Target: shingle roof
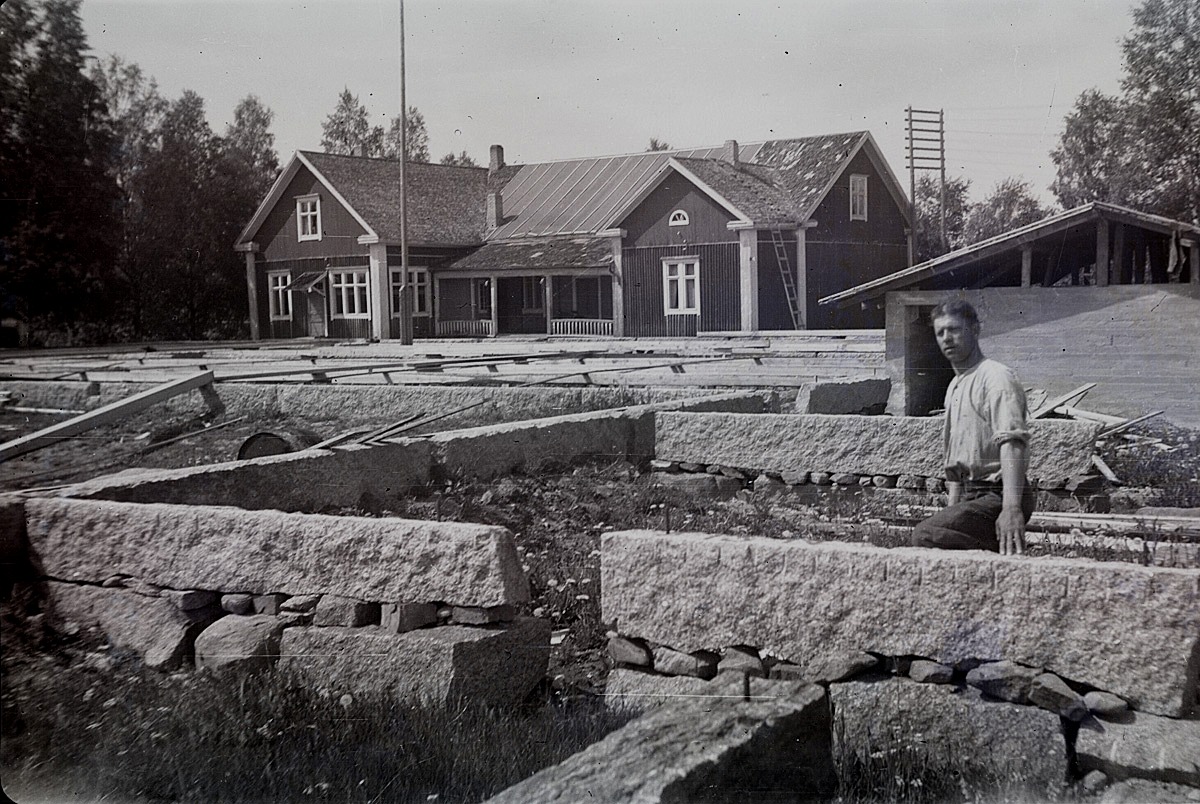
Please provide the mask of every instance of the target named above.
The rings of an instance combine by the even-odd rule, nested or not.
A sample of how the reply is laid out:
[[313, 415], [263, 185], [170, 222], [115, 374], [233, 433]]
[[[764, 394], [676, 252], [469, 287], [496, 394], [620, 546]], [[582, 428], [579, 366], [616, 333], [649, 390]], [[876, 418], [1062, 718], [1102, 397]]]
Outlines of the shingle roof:
[[[488, 240], [574, 233], [595, 233], [610, 223], [612, 216], [629, 205], [662, 170], [670, 158], [691, 160], [717, 160], [723, 155], [723, 146], [560, 161], [525, 165], [514, 171], [502, 188], [506, 223], [487, 235]], [[785, 193], [791, 206], [803, 218], [810, 214], [851, 155], [869, 135], [864, 131], [739, 145], [740, 168]], [[765, 192], [748, 180], [744, 182], [727, 182], [726, 186], [752, 197], [770, 213], [781, 212], [781, 199], [768, 200]], [[773, 173], [756, 170], [755, 165], [774, 169]]]
[[[407, 167], [408, 235], [411, 244], [470, 245], [482, 243], [484, 231], [487, 177], [487, 168], [469, 168], [409, 162]], [[376, 159], [302, 151], [304, 157], [320, 172], [385, 242], [397, 242], [400, 238], [399, 161]]]
[[511, 240], [491, 242], [447, 267], [452, 270], [466, 269], [473, 270], [501, 271], [506, 269], [533, 270], [568, 268], [611, 268], [614, 264], [611, 242], [607, 238], [585, 237], [549, 237], [529, 240]]
[[724, 160], [687, 158], [678, 158], [674, 161], [681, 165], [757, 224], [800, 223], [800, 211], [783, 190], [779, 173], [775, 168], [744, 164], [736, 167]]

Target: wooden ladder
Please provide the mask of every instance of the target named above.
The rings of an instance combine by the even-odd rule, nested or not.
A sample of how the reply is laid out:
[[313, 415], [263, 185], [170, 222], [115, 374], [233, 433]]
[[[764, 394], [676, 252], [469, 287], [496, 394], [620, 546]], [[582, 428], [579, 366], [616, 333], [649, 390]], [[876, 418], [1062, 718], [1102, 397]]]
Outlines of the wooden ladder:
[[801, 330], [805, 328], [803, 314], [794, 275], [792, 271], [781, 229], [776, 228], [769, 229], [777, 263], [787, 299], [792, 322], [794, 329]]

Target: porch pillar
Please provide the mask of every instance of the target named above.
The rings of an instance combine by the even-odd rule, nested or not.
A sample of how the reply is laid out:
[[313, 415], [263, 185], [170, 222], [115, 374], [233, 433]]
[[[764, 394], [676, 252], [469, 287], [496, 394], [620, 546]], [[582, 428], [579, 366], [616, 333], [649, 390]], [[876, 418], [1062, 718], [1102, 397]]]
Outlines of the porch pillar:
[[543, 302], [545, 314], [545, 325], [547, 335], [552, 334], [553, 309], [552, 308], [552, 275], [545, 275], [543, 278]]
[[810, 220], [805, 222], [796, 230], [797, 240], [797, 254], [795, 279], [798, 304], [801, 312], [801, 328], [810, 330], [807, 285], [807, 258], [806, 235], [808, 229], [817, 225], [816, 221]]
[[390, 314], [390, 276], [387, 261], [386, 245], [382, 243], [369, 244], [369, 289], [371, 320], [371, 338], [380, 342], [391, 338]]
[[1032, 283], [1032, 246], [1026, 245], [1021, 247], [1021, 287], [1026, 288], [1031, 287]]
[[498, 277], [494, 275], [489, 278], [489, 285], [491, 305], [491, 337], [498, 337]]
[[256, 268], [256, 257], [257, 245], [252, 243], [247, 245], [245, 253], [245, 267], [248, 297], [250, 336], [252, 340], [261, 340], [261, 335], [257, 297]]
[[1113, 284], [1127, 284], [1126, 273], [1127, 259], [1126, 226], [1119, 222], [1114, 224], [1112, 259], [1112, 268], [1110, 280]]
[[758, 255], [758, 231], [754, 229], [740, 229], [738, 233], [739, 237], [739, 263], [740, 331], [747, 332], [756, 331], [759, 327], [759, 313], [758, 294], [759, 282], [757, 253]]
[[1101, 218], [1097, 224], [1096, 245], [1095, 286], [1107, 286], [1109, 282], [1109, 231], [1110, 227], [1108, 220]]
[[624, 325], [625, 317], [624, 302], [623, 241], [621, 234], [610, 238], [613, 257], [613, 278], [611, 290], [612, 299], [613, 335], [617, 337], [625, 336]]

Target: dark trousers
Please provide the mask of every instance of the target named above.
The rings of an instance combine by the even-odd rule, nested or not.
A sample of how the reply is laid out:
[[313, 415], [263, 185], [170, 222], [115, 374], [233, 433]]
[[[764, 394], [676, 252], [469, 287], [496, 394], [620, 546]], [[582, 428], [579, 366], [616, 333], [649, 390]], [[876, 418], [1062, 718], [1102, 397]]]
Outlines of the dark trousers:
[[[913, 546], [943, 549], [978, 549], [999, 552], [999, 542], [996, 530], [996, 523], [1002, 509], [1002, 488], [998, 486], [967, 487], [957, 504], [943, 509], [914, 527], [912, 541]], [[1027, 524], [1033, 512], [1037, 495], [1031, 484], [1027, 484], [1022, 497], [1022, 511]]]

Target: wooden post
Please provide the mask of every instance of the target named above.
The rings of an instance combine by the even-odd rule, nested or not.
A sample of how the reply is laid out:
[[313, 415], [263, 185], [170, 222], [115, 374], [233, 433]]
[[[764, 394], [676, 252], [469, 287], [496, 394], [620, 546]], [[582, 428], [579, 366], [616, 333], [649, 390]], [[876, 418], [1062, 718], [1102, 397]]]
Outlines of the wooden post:
[[624, 304], [625, 296], [625, 287], [623, 265], [623, 235], [619, 233], [611, 238], [614, 266], [612, 286], [612, 294], [613, 336], [622, 337], [626, 334], [624, 330], [625, 316]]
[[796, 244], [797, 256], [795, 268], [796, 274], [795, 279], [797, 299], [802, 313], [803, 325], [805, 329], [811, 329], [807, 288], [807, 254], [806, 237], [807, 229], [815, 226], [817, 222], [810, 220], [801, 225], [796, 231], [797, 240]]
[[1109, 282], [1109, 260], [1110, 256], [1109, 243], [1109, 223], [1107, 219], [1100, 218], [1097, 223], [1096, 247], [1095, 280], [1096, 286], [1107, 286]]
[[250, 244], [245, 253], [245, 267], [248, 297], [250, 335], [252, 340], [261, 340], [261, 335], [257, 294], [255, 244]]
[[1190, 261], [1190, 281], [1192, 285], [1200, 286], [1200, 237], [1192, 239], [1189, 247]]
[[391, 339], [390, 271], [387, 261], [386, 246], [382, 243], [369, 244], [369, 306], [371, 318], [371, 336], [373, 340], [379, 341]]
[[0, 445], [0, 462], [66, 439], [92, 428], [117, 421], [127, 415], [140, 411], [178, 395], [213, 382], [214, 376], [212, 371], [205, 371], [166, 383], [33, 433]]
[[1126, 245], [1126, 226], [1122, 223], [1118, 222], [1114, 224], [1113, 266], [1111, 280], [1113, 284], [1127, 284], [1126, 273], [1127, 262]]
[[491, 305], [491, 337], [498, 336], [498, 276], [491, 276], [489, 279], [489, 285]]
[[739, 240], [739, 285], [740, 307], [740, 330], [744, 332], [756, 331], [759, 326], [758, 281], [758, 231], [753, 229], [742, 229], [738, 232]]
[[1021, 287], [1028, 288], [1032, 286], [1032, 261], [1033, 254], [1031, 245], [1026, 245], [1021, 247]]
[[552, 334], [553, 309], [552, 308], [552, 276], [546, 275], [543, 279], [543, 302], [545, 314], [545, 326], [547, 334]]

